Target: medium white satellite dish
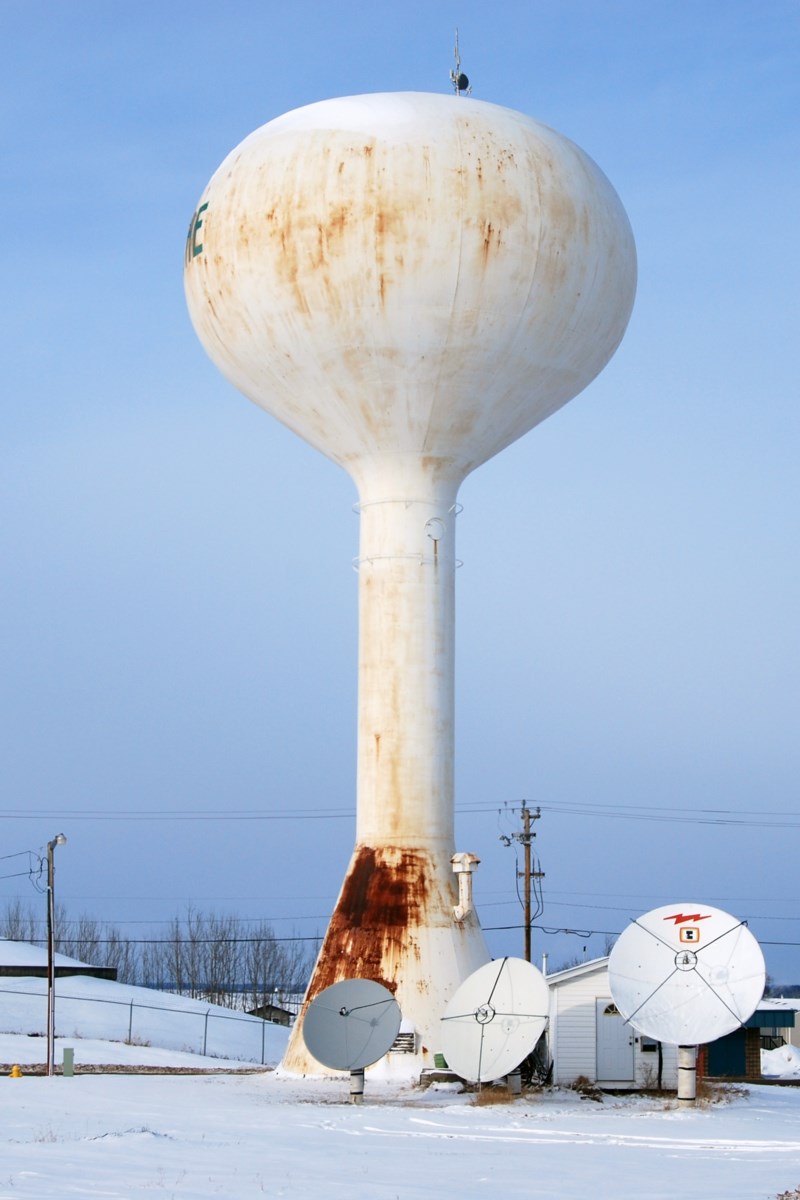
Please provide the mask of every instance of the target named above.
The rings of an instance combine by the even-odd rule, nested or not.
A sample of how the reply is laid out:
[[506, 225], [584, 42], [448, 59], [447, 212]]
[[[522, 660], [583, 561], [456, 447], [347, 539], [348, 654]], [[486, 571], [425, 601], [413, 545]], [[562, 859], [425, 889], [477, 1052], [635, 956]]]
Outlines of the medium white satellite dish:
[[765, 962], [757, 941], [741, 920], [711, 906], [684, 903], [657, 908], [633, 921], [616, 942], [608, 963], [610, 989], [618, 1011], [635, 1029], [655, 1040], [678, 1046], [694, 1046], [714, 1040], [738, 1028], [753, 1014], [765, 992]]
[[524, 960], [513, 957], [484, 964], [463, 982], [450, 1001], [441, 1020], [442, 1049], [449, 1067], [463, 1078], [474, 1082], [487, 1082], [504, 1076], [515, 1070], [533, 1048], [544, 1030], [549, 1012], [549, 989], [540, 971]]
[[349, 979], [333, 984], [320, 993], [309, 1006], [303, 1022], [302, 1033], [308, 1051], [318, 1062], [332, 1069], [357, 1072], [374, 1063], [388, 1051], [397, 1036], [401, 1022], [400, 1008], [391, 992], [379, 983], [364, 979]]

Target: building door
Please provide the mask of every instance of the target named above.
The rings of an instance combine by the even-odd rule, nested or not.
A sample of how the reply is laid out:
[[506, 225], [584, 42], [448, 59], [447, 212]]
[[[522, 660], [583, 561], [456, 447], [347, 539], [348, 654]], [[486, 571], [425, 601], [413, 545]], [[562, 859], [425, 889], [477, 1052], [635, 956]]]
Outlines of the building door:
[[713, 1077], [726, 1076], [737, 1076], [741, 1077], [746, 1075], [746, 1031], [743, 1027], [715, 1041], [708, 1044], [707, 1066], [708, 1074]]
[[606, 1082], [632, 1082], [634, 1078], [634, 1031], [631, 1026], [626, 1024], [612, 1001], [604, 999], [596, 1000], [596, 1047], [597, 1079]]

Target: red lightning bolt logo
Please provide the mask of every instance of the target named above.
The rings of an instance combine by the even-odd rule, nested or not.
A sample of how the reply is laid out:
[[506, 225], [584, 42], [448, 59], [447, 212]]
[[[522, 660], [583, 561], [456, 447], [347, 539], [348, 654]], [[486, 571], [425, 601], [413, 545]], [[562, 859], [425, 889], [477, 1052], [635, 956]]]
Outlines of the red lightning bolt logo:
[[683, 913], [679, 913], [663, 918], [666, 921], [673, 920], [676, 926], [689, 921], [697, 921], [705, 919], [710, 919], [711, 914], [702, 915], [698, 913], [688, 915]]

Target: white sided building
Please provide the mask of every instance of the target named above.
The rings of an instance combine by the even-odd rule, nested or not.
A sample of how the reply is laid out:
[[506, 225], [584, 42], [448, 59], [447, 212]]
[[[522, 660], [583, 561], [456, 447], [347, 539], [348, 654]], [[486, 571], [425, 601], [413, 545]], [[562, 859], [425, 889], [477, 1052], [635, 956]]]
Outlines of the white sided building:
[[656, 1088], [660, 1083], [663, 1088], [677, 1088], [677, 1052], [675, 1047], [664, 1045], [640, 1034], [625, 1022], [617, 1010], [610, 992], [607, 956], [547, 975], [551, 999], [548, 1045], [553, 1067], [552, 1082], [557, 1085], [569, 1085], [581, 1076], [605, 1088]]
[[793, 1014], [793, 1023], [789, 1025], [776, 1019], [773, 1024], [764, 1023], [760, 1026], [762, 1037], [771, 1038], [775, 1046], [771, 1047], [766, 1043], [768, 1049], [781, 1044], [788, 1044], [800, 1049], [800, 997], [787, 998], [771, 996], [762, 1000], [758, 1007], [760, 1013], [765, 1014], [771, 1011], [782, 1015], [788, 1013]]

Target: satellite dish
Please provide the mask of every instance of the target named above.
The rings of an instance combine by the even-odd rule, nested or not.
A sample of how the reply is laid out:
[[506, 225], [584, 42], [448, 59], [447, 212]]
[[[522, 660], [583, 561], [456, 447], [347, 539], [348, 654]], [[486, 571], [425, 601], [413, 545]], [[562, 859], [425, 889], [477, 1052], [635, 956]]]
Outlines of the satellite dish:
[[379, 983], [364, 979], [350, 979], [333, 984], [320, 993], [308, 1007], [301, 1031], [308, 1051], [323, 1065], [336, 1070], [358, 1071], [374, 1063], [388, 1051], [397, 1036], [401, 1022], [400, 1008], [391, 992]]
[[477, 1082], [486, 1082], [502, 1077], [515, 1070], [535, 1045], [544, 1029], [549, 1011], [549, 989], [539, 970], [523, 959], [505, 958], [485, 964], [464, 981], [448, 1004], [441, 1022], [442, 1049], [449, 1066], [463, 1078]]
[[713, 907], [692, 904], [660, 906], [632, 922], [616, 942], [608, 963], [610, 989], [618, 1011], [635, 1029], [657, 1041], [678, 1046], [695, 1046], [714, 1040], [740, 1027], [754, 1012], [763, 995], [765, 983], [765, 963], [759, 944], [741, 920]]

